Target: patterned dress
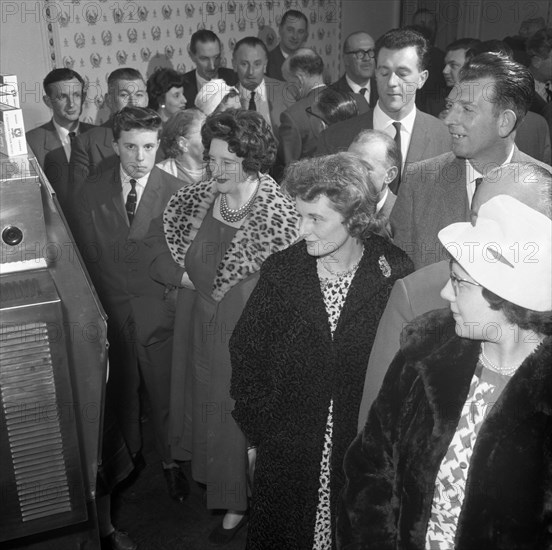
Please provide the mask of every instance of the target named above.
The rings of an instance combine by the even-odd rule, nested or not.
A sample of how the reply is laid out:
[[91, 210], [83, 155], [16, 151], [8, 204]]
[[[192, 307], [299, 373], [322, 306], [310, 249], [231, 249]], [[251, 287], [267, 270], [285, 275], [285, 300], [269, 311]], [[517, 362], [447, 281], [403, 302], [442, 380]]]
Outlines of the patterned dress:
[[[332, 546], [331, 533], [330, 478], [330, 462], [332, 447], [333, 421], [333, 398], [329, 406], [324, 440], [324, 444], [320, 467], [320, 485], [318, 491], [318, 499], [313, 546], [313, 550], [331, 550]], [[320, 279], [320, 283], [331, 332], [333, 337], [350, 286], [356, 272], [356, 269], [336, 279]]]
[[426, 535], [426, 550], [453, 550], [457, 524], [463, 502], [471, 457], [479, 431], [485, 419], [511, 377], [493, 371], [483, 366], [480, 359], [470, 384], [469, 390], [456, 431], [443, 460], [436, 480], [432, 511]]

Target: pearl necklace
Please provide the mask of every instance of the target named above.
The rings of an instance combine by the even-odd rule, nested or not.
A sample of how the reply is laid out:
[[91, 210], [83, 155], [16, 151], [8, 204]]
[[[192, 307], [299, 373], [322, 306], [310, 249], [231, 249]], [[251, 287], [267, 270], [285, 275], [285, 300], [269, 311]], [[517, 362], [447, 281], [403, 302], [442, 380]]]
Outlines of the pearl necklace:
[[362, 253], [360, 257], [356, 263], [349, 269], [345, 271], [335, 272], [329, 268], [321, 257], [317, 259], [325, 270], [336, 278], [343, 278], [348, 276], [354, 273], [357, 269], [361, 261], [364, 254], [364, 247]]
[[223, 220], [229, 223], [235, 223], [241, 221], [250, 211], [254, 202], [260, 184], [260, 180], [258, 180], [255, 190], [251, 196], [242, 206], [237, 209], [229, 209], [225, 192], [221, 194], [220, 205], [220, 213]]
[[516, 366], [510, 367], [502, 368], [497, 365], [488, 358], [484, 351], [484, 341], [481, 345], [480, 359], [484, 366], [491, 370], [495, 372], [506, 376], [510, 376], [514, 374], [518, 369], [519, 365], [514, 365]]

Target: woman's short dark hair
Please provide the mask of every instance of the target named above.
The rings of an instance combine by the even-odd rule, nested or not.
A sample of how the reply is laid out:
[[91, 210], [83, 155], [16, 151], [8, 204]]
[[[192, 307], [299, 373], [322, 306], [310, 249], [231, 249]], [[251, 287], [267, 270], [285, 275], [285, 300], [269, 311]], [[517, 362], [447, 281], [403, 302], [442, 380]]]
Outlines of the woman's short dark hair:
[[301, 160], [291, 164], [287, 169], [282, 187], [291, 197], [300, 199], [307, 202], [313, 201], [321, 195], [325, 195], [332, 203], [334, 209], [344, 217], [344, 225], [351, 236], [359, 238], [367, 238], [370, 233], [380, 233], [385, 225], [385, 220], [376, 219], [376, 209], [378, 198], [378, 193], [372, 181], [370, 166], [363, 160], [352, 153], [344, 152], [321, 157]]
[[183, 74], [169, 68], [161, 68], [153, 73], [148, 79], [147, 84], [147, 91], [149, 100], [148, 107], [157, 110], [164, 101], [165, 94], [173, 88], [179, 88], [184, 87]]
[[174, 158], [179, 156], [183, 152], [178, 144], [178, 140], [181, 136], [189, 138], [193, 130], [202, 123], [205, 117], [200, 110], [195, 108], [176, 112], [164, 123], [161, 135], [161, 147], [167, 158]]
[[320, 114], [324, 121], [329, 125], [351, 118], [359, 114], [357, 103], [352, 93], [344, 91], [338, 90], [330, 86], [326, 88], [322, 91], [316, 104], [315, 112]]
[[219, 139], [227, 142], [229, 151], [243, 159], [242, 165], [245, 172], [249, 173], [266, 172], [274, 163], [276, 156], [277, 146], [272, 130], [261, 114], [255, 111], [236, 109], [229, 109], [222, 112], [211, 114], [206, 120], [201, 131], [203, 145], [207, 161], [212, 139]]
[[491, 309], [502, 312], [506, 318], [508, 322], [519, 327], [520, 329], [532, 331], [538, 334], [543, 334], [547, 336], [552, 335], [552, 311], [540, 312], [532, 310], [522, 307], [502, 298], [486, 288], [483, 288], [482, 293], [483, 296], [489, 304]]

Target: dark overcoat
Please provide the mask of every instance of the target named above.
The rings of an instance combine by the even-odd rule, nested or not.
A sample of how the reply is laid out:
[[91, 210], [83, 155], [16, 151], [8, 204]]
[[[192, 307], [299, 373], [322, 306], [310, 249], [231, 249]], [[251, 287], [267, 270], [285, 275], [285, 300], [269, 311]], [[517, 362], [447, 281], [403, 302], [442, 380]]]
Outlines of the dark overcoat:
[[333, 440], [330, 469], [331, 509], [335, 519], [336, 502], [344, 481], [342, 463], [345, 450], [356, 434], [356, 423], [367, 363], [379, 320], [394, 282], [412, 271], [412, 264], [402, 251], [380, 236], [374, 235], [365, 241], [365, 252], [350, 287], [333, 339], [318, 278], [316, 258], [309, 255], [303, 241], [282, 252], [272, 255], [263, 265], [259, 282], [248, 303], [230, 341], [232, 364], [231, 394], [236, 401], [233, 416], [251, 443], [258, 447], [248, 539], [248, 549], [277, 550], [312, 549], [321, 462], [329, 405], [333, 397]]
[[[432, 311], [417, 318], [403, 333], [401, 349], [393, 361], [364, 427], [348, 450], [344, 465], [347, 480], [343, 494], [343, 506], [338, 517], [338, 545], [341, 550], [424, 549], [427, 526], [430, 518], [436, 478], [443, 458], [455, 433], [479, 356], [481, 342], [458, 337], [455, 333], [454, 321], [448, 309]], [[527, 550], [552, 548], [552, 338], [548, 337], [522, 364], [508, 383], [481, 426], [471, 458], [463, 503], [458, 521], [455, 543], [455, 550]]]

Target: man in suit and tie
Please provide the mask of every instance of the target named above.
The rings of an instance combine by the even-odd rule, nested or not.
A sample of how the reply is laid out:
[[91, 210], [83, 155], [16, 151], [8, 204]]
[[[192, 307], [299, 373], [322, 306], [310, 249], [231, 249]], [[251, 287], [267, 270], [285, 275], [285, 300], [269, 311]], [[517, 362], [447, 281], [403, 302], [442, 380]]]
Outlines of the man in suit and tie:
[[377, 103], [378, 93], [375, 78], [375, 44], [373, 38], [366, 32], [360, 31], [350, 34], [345, 40], [343, 46], [343, 63], [345, 70], [344, 75], [330, 86], [340, 91], [351, 93], [358, 94], [365, 100], [361, 103], [364, 107], [359, 114], [367, 112], [369, 107], [373, 109]]
[[318, 136], [324, 127], [322, 120], [308, 112], [318, 99], [321, 91], [326, 88], [323, 81], [324, 64], [321, 57], [311, 49], [301, 48], [285, 61], [282, 69], [286, 82], [294, 88], [297, 101], [282, 113], [280, 117], [278, 160], [283, 166], [288, 166], [291, 162], [314, 155]]
[[[401, 152], [401, 173], [405, 171], [405, 167], [414, 162], [435, 156], [450, 150], [450, 136], [442, 121], [417, 109], [415, 105], [416, 90], [423, 86], [427, 77], [427, 71], [424, 64], [427, 51], [427, 40], [417, 32], [406, 29], [392, 29], [379, 38], [375, 45], [376, 55], [376, 76], [379, 98], [374, 110], [331, 126], [320, 134], [317, 149], [317, 154], [328, 154], [346, 150], [361, 130], [370, 129], [382, 130], [396, 141]], [[396, 195], [400, 182], [400, 174], [390, 186], [391, 191]]]
[[360, 157], [370, 166], [372, 175], [372, 180], [378, 191], [378, 200], [376, 209], [378, 216], [388, 219], [396, 199], [395, 195], [389, 191], [389, 186], [395, 179], [398, 173], [400, 162], [400, 153], [397, 144], [389, 135], [382, 131], [373, 129], [361, 131], [350, 145], [348, 151]]
[[152, 220], [162, 214], [171, 196], [181, 188], [183, 182], [155, 166], [156, 154], [162, 122], [158, 114], [151, 109], [127, 106], [113, 116], [113, 148], [117, 161], [112, 167], [92, 176], [94, 182], [87, 182], [82, 188], [77, 201], [77, 242], [101, 302], [108, 315], [108, 330], [110, 370], [107, 397], [117, 415], [123, 436], [133, 456], [137, 456], [141, 448], [139, 387], [141, 374], [150, 401], [156, 448], [163, 462], [164, 471], [171, 497], [181, 501], [187, 496], [189, 488], [185, 476], [171, 458], [168, 446], [168, 408], [172, 346], [172, 311], [168, 304], [164, 304], [165, 288], [150, 278], [148, 261], [140, 253], [141, 242], [145, 236]]
[[284, 61], [302, 47], [308, 37], [308, 21], [306, 16], [301, 12], [297, 10], [288, 10], [283, 15], [278, 29], [280, 38], [279, 44], [268, 53], [268, 61], [266, 71], [266, 76], [282, 81], [285, 79], [283, 74], [282, 67]]
[[184, 86], [184, 93], [187, 103], [187, 108], [193, 108], [195, 104], [195, 100], [198, 93], [205, 83], [214, 79], [221, 79], [225, 81], [229, 87], [237, 85], [237, 76], [232, 69], [221, 67], [222, 55], [221, 57], [222, 47], [219, 37], [212, 31], [205, 29], [201, 29], [192, 34], [189, 47], [189, 54], [196, 66], [196, 68], [184, 74], [183, 78]]
[[484, 53], [475, 57], [463, 66], [459, 74], [459, 82], [449, 94], [445, 122], [452, 138], [452, 152], [407, 166], [397, 199], [390, 218], [395, 243], [408, 253], [413, 261], [416, 269], [443, 259], [447, 254], [439, 243], [437, 235], [440, 230], [452, 223], [468, 220], [470, 204], [477, 185], [486, 174], [495, 167], [512, 162], [543, 164], [519, 151], [515, 144], [516, 130], [523, 120], [531, 102], [534, 88], [533, 77], [527, 68], [506, 57], [491, 53]]
[[279, 139], [279, 132], [280, 116], [294, 100], [293, 93], [294, 88], [281, 81], [265, 76], [268, 53], [266, 46], [263, 41], [256, 37], [250, 36], [242, 39], [236, 43], [233, 53], [233, 67], [237, 74], [239, 82], [238, 87], [242, 108], [260, 112], [272, 129], [277, 140]]
[[44, 79], [43, 84], [44, 92], [43, 101], [52, 111], [52, 120], [26, 133], [27, 141], [45, 174], [56, 193], [60, 206], [65, 215], [69, 216], [69, 161], [71, 154], [72, 144], [75, 137], [95, 127], [79, 121], [83, 106], [83, 100], [86, 94], [84, 81], [78, 73], [68, 68], [53, 69]]
[[[90, 176], [100, 177], [102, 173], [110, 169], [118, 162], [113, 147], [112, 116], [105, 123], [77, 137], [74, 141], [71, 154], [70, 165], [71, 191], [71, 203], [75, 198], [79, 189]], [[126, 106], [147, 107], [148, 101], [146, 83], [140, 72], [132, 68], [120, 68], [109, 74], [107, 84], [108, 88], [105, 97], [105, 101], [113, 116]]]

